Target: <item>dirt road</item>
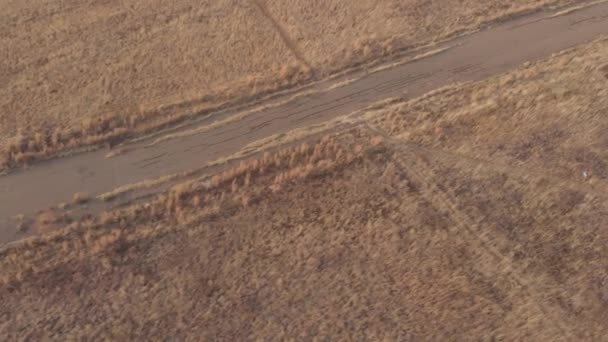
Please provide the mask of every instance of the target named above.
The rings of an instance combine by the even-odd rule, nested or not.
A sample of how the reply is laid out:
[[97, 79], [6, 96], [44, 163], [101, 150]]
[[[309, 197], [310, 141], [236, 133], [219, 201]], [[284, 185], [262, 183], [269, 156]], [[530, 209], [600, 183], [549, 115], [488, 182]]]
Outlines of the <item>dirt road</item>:
[[[0, 244], [20, 238], [12, 217], [21, 214], [29, 215], [61, 202], [69, 202], [75, 192], [98, 194], [119, 186], [203, 166], [207, 162], [232, 154], [251, 142], [279, 133], [321, 122], [358, 110], [383, 99], [398, 96], [415, 97], [452, 82], [478, 80], [506, 71], [527, 61], [533, 61], [608, 34], [608, 2], [559, 15], [548, 12], [525, 16], [434, 47], [445, 51], [412, 62], [365, 74], [355, 81], [333, 89], [300, 97], [277, 107], [251, 113], [239, 120], [232, 121], [201, 133], [162, 142], [151, 147], [146, 147], [151, 141], [143, 141], [129, 145], [129, 152], [110, 159], [104, 158], [108, 151], [101, 150], [40, 163], [26, 170], [19, 171], [0, 177]], [[238, 113], [227, 112], [197, 123], [202, 126]]]

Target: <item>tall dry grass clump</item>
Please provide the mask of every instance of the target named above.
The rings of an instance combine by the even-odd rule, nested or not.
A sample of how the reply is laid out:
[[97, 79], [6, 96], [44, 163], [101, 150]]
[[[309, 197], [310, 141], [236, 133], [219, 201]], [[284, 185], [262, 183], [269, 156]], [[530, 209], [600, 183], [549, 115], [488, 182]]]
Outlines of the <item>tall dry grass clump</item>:
[[[375, 36], [371, 37], [366, 39], [359, 39], [353, 42], [351, 47], [343, 51], [342, 55], [340, 68], [352, 68], [369, 62], [375, 60], [384, 58], [392, 55], [401, 50], [397, 37], [391, 37], [383, 39], [379, 39]], [[405, 49], [402, 46], [401, 49]]]
[[282, 149], [272, 153], [266, 152], [258, 158], [240, 162], [237, 166], [218, 173], [202, 182], [194, 181], [177, 185], [151, 202], [104, 215], [101, 223], [105, 225], [118, 224], [122, 226], [145, 222], [167, 220], [187, 223], [194, 217], [218, 215], [221, 210], [249, 206], [272, 193], [280, 191], [290, 184], [309, 177], [320, 177], [329, 175], [363, 157], [367, 151], [379, 148], [383, 139], [376, 137], [366, 140], [366, 144], [346, 144], [337, 140], [335, 136], [326, 136], [313, 144], [303, 143], [297, 146]]
[[86, 203], [89, 201], [90, 201], [91, 197], [87, 194], [79, 192], [78, 192], [73, 195], [73, 199], [72, 200], [74, 204], [79, 205]]
[[36, 229], [38, 233], [45, 233], [53, 231], [58, 229], [72, 222], [71, 218], [65, 213], [60, 213], [56, 211], [50, 209], [41, 212], [36, 216], [34, 224]]
[[60, 128], [34, 132], [34, 133], [23, 133], [9, 140], [4, 149], [0, 153], [0, 169], [5, 169], [18, 167], [26, 165], [36, 160], [46, 159], [56, 155], [61, 152], [86, 146], [97, 146], [105, 143], [112, 146], [125, 138], [129, 136], [130, 129], [134, 127], [129, 123], [134, 121], [127, 118], [115, 116], [109, 116], [104, 118], [98, 118], [94, 120], [86, 120], [78, 127], [67, 129]]

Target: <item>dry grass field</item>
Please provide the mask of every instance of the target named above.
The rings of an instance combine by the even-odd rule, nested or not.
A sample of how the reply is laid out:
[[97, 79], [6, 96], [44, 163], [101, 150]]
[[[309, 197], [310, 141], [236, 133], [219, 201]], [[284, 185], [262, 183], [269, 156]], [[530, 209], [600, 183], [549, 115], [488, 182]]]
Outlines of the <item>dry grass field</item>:
[[483, 1], [313, 1], [203, 1], [181, 0], [172, 2], [135, 0], [78, 2], [53, 0], [42, 2], [29, 1], [4, 1], [0, 6], [0, 42], [4, 48], [0, 60], [0, 169], [20, 166], [36, 159], [51, 157], [62, 151], [106, 143], [110, 144], [172, 124], [186, 115], [202, 111], [211, 111], [222, 104], [246, 101], [255, 96], [323, 77], [356, 64], [389, 56], [394, 52], [442, 39], [455, 33], [475, 29], [485, 22], [546, 6], [571, 2], [564, 0], [522, 0], [499, 3]]
[[528, 65], [501, 76], [491, 78], [485, 81], [459, 86], [447, 87], [430, 95], [384, 109], [375, 121], [377, 126], [406, 142], [494, 162], [523, 172], [535, 170], [568, 182], [577, 182], [600, 191], [608, 190], [608, 86], [608, 40], [604, 39], [559, 55], [547, 61]]
[[[14, 244], [0, 252], [0, 331], [8, 340], [61, 338], [126, 340], [160, 338], [191, 340], [311, 339], [316, 338], [359, 340], [474, 340], [599, 341], [608, 335], [608, 228], [607, 173], [608, 155], [606, 95], [608, 43], [604, 40], [481, 82], [446, 88], [418, 99], [369, 112], [368, 125], [329, 135], [315, 142], [268, 153], [207, 178], [179, 185], [149, 201], [74, 222], [66, 227]], [[69, 220], [48, 213], [45, 220], [50, 225], [66, 225]]]
[[331, 73], [357, 63], [366, 62], [401, 50], [415, 47], [441, 40], [459, 33], [473, 30], [489, 22], [544, 7], [563, 5], [574, 2], [570, 0], [544, 0], [534, 1], [526, 0], [504, 1], [454, 0], [382, 0], [378, 1], [356, 0], [323, 0], [305, 1], [257, 0], [261, 3], [265, 3], [271, 16], [279, 22], [286, 34], [299, 48], [305, 60], [318, 72]]
[[[185, 111], [202, 106], [216, 104], [229, 98], [247, 96], [253, 92], [288, 84], [297, 72], [298, 62], [271, 24], [248, 2], [226, 0], [216, 1], [152, 1], [131, 0], [82, 2], [76, 1], [6, 1], [0, 4], [0, 39], [3, 49], [0, 68], [0, 147], [6, 147], [8, 139], [21, 132], [26, 141], [47, 140], [38, 146], [24, 147], [24, 152], [43, 154], [85, 143], [95, 143], [140, 126], [158, 126], [172, 112], [158, 108], [183, 105]], [[42, 136], [36, 139], [35, 132]]]

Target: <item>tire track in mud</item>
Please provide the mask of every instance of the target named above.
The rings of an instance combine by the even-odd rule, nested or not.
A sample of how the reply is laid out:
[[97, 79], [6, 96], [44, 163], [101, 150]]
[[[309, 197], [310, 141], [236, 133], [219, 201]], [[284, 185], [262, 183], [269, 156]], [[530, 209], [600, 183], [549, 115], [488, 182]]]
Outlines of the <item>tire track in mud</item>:
[[393, 92], [402, 89], [411, 84], [417, 81], [429, 78], [434, 75], [431, 73], [422, 73], [422, 74], [401, 79], [385, 83], [373, 89], [379, 92]]
[[[294, 122], [301, 122], [326, 112], [358, 102], [365, 96], [371, 92], [378, 93], [394, 93], [418, 81], [430, 78], [435, 74], [432, 73], [424, 73], [422, 74], [393, 80], [381, 83], [349, 94], [323, 103], [283, 114], [274, 116], [272, 119], [265, 121], [251, 128], [250, 132], [256, 131], [259, 126], [266, 126], [277, 120], [294, 118]], [[310, 112], [312, 108], [318, 110], [300, 117], [298, 115], [303, 113]], [[246, 119], [252, 121], [256, 118], [252, 116]], [[254, 114], [260, 115], [258, 112]]]
[[547, 18], [540, 18], [538, 19], [537, 19], [519, 24], [509, 27], [508, 30], [514, 30], [527, 26], [532, 25], [537, 23], [549, 19]]

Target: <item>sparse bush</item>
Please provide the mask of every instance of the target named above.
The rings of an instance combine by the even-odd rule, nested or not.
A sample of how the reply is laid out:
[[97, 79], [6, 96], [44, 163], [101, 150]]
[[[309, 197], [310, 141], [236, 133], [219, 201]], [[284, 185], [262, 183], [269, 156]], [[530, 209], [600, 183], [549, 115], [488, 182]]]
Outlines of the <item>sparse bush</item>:
[[39, 233], [46, 233], [61, 227], [61, 225], [67, 224], [71, 222], [71, 220], [67, 214], [60, 214], [52, 210], [45, 210], [37, 215], [35, 221], [35, 225]]
[[73, 203], [79, 205], [86, 203], [89, 201], [90, 201], [91, 197], [89, 195], [82, 193], [78, 192], [73, 195]]

